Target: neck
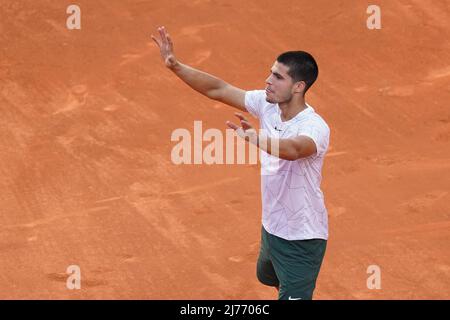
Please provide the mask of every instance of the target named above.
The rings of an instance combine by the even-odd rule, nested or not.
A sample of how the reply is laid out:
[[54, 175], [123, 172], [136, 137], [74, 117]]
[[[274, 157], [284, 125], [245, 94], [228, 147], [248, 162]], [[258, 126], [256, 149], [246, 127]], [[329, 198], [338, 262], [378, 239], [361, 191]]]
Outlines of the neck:
[[307, 108], [304, 97], [299, 97], [295, 99], [294, 98], [288, 101], [280, 103], [278, 105], [281, 111], [281, 120], [283, 121], [287, 121], [293, 118], [299, 113]]

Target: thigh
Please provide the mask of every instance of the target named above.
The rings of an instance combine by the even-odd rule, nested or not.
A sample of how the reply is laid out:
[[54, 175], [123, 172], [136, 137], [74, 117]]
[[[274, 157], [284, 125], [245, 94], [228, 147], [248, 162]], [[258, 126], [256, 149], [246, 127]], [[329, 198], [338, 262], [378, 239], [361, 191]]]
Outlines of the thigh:
[[268, 239], [269, 234], [262, 227], [261, 234], [261, 239], [260, 250], [258, 259], [257, 264], [257, 277], [260, 282], [268, 286], [272, 286], [277, 287], [279, 286], [279, 280], [276, 273], [271, 259], [269, 246]]
[[318, 276], [325, 252], [327, 241], [322, 239], [300, 240], [290, 241], [276, 237], [271, 243], [272, 253], [272, 262], [279, 278], [280, 283], [279, 300], [308, 300], [312, 299], [313, 293], [316, 285], [316, 281]]

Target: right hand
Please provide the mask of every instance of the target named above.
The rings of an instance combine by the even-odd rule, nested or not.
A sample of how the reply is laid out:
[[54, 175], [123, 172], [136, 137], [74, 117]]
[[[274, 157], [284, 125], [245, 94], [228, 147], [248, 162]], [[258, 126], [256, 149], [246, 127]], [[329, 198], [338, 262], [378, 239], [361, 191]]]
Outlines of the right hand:
[[158, 39], [152, 35], [151, 36], [151, 37], [158, 46], [160, 50], [161, 56], [165, 63], [166, 67], [170, 68], [171, 69], [175, 67], [178, 63], [178, 62], [174, 54], [173, 43], [169, 35], [166, 31], [164, 26], [162, 27], [158, 27], [158, 31], [160, 35], [161, 39]]

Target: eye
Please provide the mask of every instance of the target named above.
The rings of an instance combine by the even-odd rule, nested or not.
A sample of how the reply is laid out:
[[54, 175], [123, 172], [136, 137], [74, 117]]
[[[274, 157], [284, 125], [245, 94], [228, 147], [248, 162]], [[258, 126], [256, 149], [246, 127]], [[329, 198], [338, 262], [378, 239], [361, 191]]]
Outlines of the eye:
[[270, 74], [274, 76], [278, 79], [281, 80], [279, 79], [283, 79], [278, 73], [274, 73], [271, 69], [270, 71]]

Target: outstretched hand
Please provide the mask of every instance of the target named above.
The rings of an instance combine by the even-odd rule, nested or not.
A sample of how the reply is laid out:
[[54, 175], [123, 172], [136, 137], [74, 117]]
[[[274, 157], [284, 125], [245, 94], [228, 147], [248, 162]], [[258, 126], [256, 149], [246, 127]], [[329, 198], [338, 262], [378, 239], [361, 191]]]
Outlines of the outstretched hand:
[[257, 143], [257, 133], [248, 120], [240, 113], [236, 112], [235, 114], [239, 119], [242, 126], [243, 127], [240, 127], [234, 123], [230, 121], [227, 121], [226, 123], [228, 127], [236, 131], [237, 134], [242, 138], [252, 143]]
[[168, 68], [172, 68], [176, 66], [178, 62], [174, 54], [174, 48], [173, 43], [170, 36], [167, 32], [164, 26], [160, 27], [158, 27], [158, 31], [161, 39], [155, 38], [152, 33], [151, 37], [155, 43], [156, 43], [160, 50], [161, 56], [165, 63], [165, 64]]

